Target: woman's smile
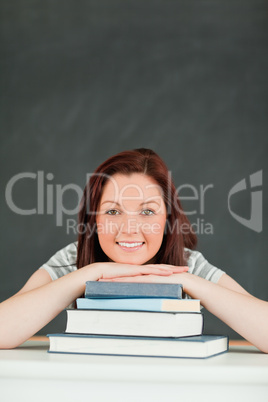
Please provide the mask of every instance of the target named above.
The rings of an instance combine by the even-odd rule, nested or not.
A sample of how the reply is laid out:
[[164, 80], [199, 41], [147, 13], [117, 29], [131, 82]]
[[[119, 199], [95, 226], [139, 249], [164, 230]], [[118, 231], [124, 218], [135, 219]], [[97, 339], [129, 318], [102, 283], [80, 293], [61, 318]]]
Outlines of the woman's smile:
[[122, 251], [129, 252], [133, 252], [137, 251], [141, 249], [144, 243], [145, 242], [127, 242], [123, 241], [121, 242], [117, 242], [115, 243], [119, 246]]

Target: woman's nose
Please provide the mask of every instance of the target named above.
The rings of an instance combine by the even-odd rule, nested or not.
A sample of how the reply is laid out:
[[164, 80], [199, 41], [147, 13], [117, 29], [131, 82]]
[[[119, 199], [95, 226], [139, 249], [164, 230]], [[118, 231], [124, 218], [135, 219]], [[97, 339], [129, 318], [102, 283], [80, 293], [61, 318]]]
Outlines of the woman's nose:
[[122, 217], [122, 219], [120, 225], [120, 233], [130, 234], [133, 233], [138, 233], [139, 231], [139, 224], [138, 220], [136, 216], [132, 214], [124, 214]]

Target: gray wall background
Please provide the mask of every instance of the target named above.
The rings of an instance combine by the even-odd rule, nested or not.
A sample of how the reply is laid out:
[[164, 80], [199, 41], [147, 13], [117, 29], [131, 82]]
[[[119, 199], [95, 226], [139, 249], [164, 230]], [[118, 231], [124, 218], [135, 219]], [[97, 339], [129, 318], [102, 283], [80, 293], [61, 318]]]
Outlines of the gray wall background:
[[[196, 187], [214, 185], [205, 194], [205, 210], [202, 215], [197, 201], [183, 200], [186, 211], [198, 210], [188, 218], [194, 223], [211, 224], [213, 234], [205, 234], [199, 226], [199, 249], [211, 263], [223, 269], [254, 295], [268, 300], [267, 239], [267, 173], [268, 85], [268, 44], [267, 1], [261, 0], [206, 1], [192, 0], [183, 1], [99, 0], [81, 1], [2, 0], [0, 4], [1, 48], [1, 152], [0, 156], [1, 182], [1, 265], [0, 302], [20, 289], [32, 273], [58, 250], [76, 239], [76, 234], [67, 232], [67, 219], [77, 217], [64, 215], [62, 226], [56, 226], [56, 212], [24, 216], [14, 213], [7, 204], [5, 194], [6, 185], [14, 175], [24, 172], [45, 172], [44, 197], [48, 184], [64, 186], [72, 183], [84, 188], [87, 173], [91, 172], [106, 158], [120, 151], [137, 147], [153, 148], [167, 163], [177, 186], [188, 183]], [[228, 209], [228, 193], [235, 184], [245, 178], [249, 184], [249, 174], [263, 170], [263, 231], [258, 233], [242, 225], [232, 217]], [[14, 186], [13, 199], [20, 208], [35, 208], [37, 204], [37, 180], [23, 179]], [[236, 194], [231, 201], [232, 210], [248, 219], [251, 206], [249, 189]], [[205, 332], [210, 333], [223, 333], [237, 339], [237, 334], [206, 311], [205, 316]], [[65, 331], [64, 312], [39, 333]], [[73, 190], [64, 194], [64, 207], [71, 209], [77, 205], [77, 196]], [[181, 195], [194, 195], [185, 189]], [[48, 172], [53, 174], [52, 180], [46, 179]]]

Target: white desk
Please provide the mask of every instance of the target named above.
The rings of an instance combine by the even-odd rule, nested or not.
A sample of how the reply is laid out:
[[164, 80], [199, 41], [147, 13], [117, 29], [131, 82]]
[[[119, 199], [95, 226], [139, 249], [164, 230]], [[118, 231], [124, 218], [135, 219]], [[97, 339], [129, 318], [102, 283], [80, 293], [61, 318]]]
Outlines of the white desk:
[[187, 402], [198, 401], [228, 402], [233, 401], [243, 402], [247, 401], [268, 402], [268, 356], [260, 352], [252, 346], [242, 346], [230, 347], [229, 353], [203, 360], [191, 359], [148, 358], [59, 354], [51, 354], [47, 353], [49, 342], [28, 341], [21, 346], [13, 350], [0, 350], [0, 402], [46, 402], [55, 401], [59, 402], [112, 401], [146, 401], [183, 401]]

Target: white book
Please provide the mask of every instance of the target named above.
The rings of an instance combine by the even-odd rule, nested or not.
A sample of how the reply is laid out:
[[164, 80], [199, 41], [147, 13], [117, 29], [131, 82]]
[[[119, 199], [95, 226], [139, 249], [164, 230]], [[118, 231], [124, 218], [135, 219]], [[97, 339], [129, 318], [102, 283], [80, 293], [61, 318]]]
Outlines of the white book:
[[141, 336], [152, 337], [177, 337], [201, 335], [203, 327], [203, 315], [199, 312], [192, 313], [186, 312], [180, 312], [176, 313], [172, 312], [123, 311], [102, 310], [67, 309], [67, 318], [66, 333], [92, 334], [111, 335]]

